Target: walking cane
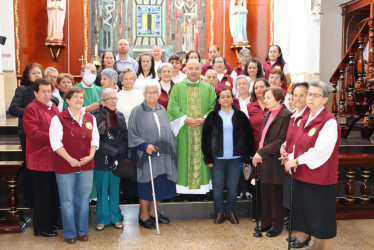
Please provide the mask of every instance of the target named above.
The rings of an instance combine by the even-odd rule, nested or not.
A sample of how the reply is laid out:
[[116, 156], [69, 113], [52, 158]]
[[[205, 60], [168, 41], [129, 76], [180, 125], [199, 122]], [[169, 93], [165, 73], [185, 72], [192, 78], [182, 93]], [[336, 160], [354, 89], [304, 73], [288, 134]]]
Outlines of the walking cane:
[[260, 165], [259, 162], [255, 168], [255, 191], [256, 195], [255, 204], [256, 220], [256, 224], [255, 233], [253, 233], [253, 236], [256, 237], [262, 237], [262, 233], [259, 230], [258, 219], [259, 221], [258, 210], [258, 179], [257, 170]]
[[[151, 180], [152, 192], [154, 207], [155, 212], [156, 228], [157, 229], [156, 234], [159, 235], [160, 235], [160, 232], [158, 218], [157, 206], [155, 193], [153, 177], [153, 173], [151, 159], [151, 155], [148, 156], [149, 161], [150, 173]], [[158, 154], [159, 156], [159, 153]]]
[[289, 225], [288, 246], [288, 250], [292, 249], [291, 248], [291, 240], [292, 222], [292, 216], [293, 208], [292, 210], [293, 204], [293, 180], [294, 168], [291, 168], [291, 172], [290, 187], [290, 208]]

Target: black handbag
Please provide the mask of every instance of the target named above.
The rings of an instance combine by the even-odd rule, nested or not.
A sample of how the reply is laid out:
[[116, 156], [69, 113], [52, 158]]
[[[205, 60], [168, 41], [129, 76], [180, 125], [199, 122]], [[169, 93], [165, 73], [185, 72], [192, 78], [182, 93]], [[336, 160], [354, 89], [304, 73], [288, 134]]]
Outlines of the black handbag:
[[137, 163], [128, 159], [122, 159], [119, 163], [112, 168], [113, 174], [117, 176], [122, 178], [126, 178], [134, 180], [138, 179], [137, 178]]

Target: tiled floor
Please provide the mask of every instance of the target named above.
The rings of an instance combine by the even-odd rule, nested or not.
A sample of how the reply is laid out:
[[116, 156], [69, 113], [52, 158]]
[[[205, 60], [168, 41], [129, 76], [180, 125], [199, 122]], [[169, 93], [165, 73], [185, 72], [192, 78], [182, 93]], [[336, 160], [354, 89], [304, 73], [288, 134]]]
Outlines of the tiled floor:
[[[156, 230], [148, 230], [141, 228], [136, 224], [126, 224], [123, 230], [119, 230], [112, 227], [108, 227], [103, 231], [95, 231], [93, 225], [90, 225], [89, 242], [78, 242], [74, 245], [70, 245], [64, 242], [62, 236], [62, 232], [59, 232], [59, 236], [54, 238], [34, 237], [32, 229], [27, 229], [23, 234], [18, 234], [0, 235], [0, 249], [40, 249], [44, 250], [55, 249], [257, 249], [287, 249], [287, 243], [285, 239], [288, 233], [285, 229], [280, 236], [275, 238], [267, 238], [264, 233], [264, 238], [256, 238], [252, 237], [253, 229], [256, 224], [247, 219], [241, 219], [239, 225], [232, 225], [227, 221], [220, 225], [214, 225], [212, 220], [207, 220], [173, 221], [168, 225], [161, 225], [161, 235], [156, 235]], [[346, 220], [344, 221], [338, 221], [338, 233], [337, 237], [334, 241], [334, 249], [342, 250], [345, 249], [374, 249], [374, 242], [372, 238], [374, 234], [374, 220]]]

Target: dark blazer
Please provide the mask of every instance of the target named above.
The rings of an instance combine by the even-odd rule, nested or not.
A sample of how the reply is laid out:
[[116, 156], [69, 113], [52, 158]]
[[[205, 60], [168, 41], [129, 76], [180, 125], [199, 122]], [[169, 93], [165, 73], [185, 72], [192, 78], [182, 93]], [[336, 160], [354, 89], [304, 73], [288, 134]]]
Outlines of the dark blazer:
[[[202, 135], [202, 152], [204, 156], [204, 161], [206, 164], [213, 163], [215, 157], [223, 157], [223, 121], [218, 112], [219, 111], [212, 111], [206, 118], [204, 123]], [[250, 163], [250, 158], [254, 153], [254, 141], [252, 129], [251, 125], [248, 118], [242, 111], [234, 109], [234, 113], [232, 118], [233, 130], [233, 156], [242, 156], [243, 162], [246, 163]]]
[[119, 127], [114, 129], [110, 127], [110, 120], [109, 111], [105, 109], [101, 104], [99, 109], [92, 112], [92, 115], [96, 118], [97, 126], [99, 132], [100, 138], [99, 148], [96, 153], [94, 157], [95, 161], [95, 170], [110, 170], [113, 166], [113, 162], [110, 157], [115, 157], [119, 150], [125, 151], [126, 153], [128, 146], [128, 133], [126, 124], [125, 119], [122, 113], [116, 110], [115, 112], [119, 126]]
[[[260, 169], [260, 173], [261, 183], [272, 184], [283, 184], [284, 172], [284, 168], [281, 164], [281, 161], [277, 159], [280, 157], [280, 148], [286, 139], [288, 126], [290, 119], [292, 113], [284, 105], [281, 109], [270, 125], [265, 136], [263, 147], [256, 152], [262, 157], [262, 163]], [[263, 129], [266, 124], [270, 114], [268, 111], [264, 116], [259, 139], [261, 140], [262, 136]]]

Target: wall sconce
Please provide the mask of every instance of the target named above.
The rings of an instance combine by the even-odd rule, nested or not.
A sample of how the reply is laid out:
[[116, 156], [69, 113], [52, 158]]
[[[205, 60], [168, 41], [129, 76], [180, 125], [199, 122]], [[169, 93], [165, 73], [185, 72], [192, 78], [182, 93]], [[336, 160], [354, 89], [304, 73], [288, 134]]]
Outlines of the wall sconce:
[[313, 21], [317, 24], [319, 24], [322, 19], [323, 12], [322, 14], [321, 9], [321, 4], [320, 0], [312, 0], [312, 7], [311, 5], [312, 12], [311, 14], [313, 18]]

